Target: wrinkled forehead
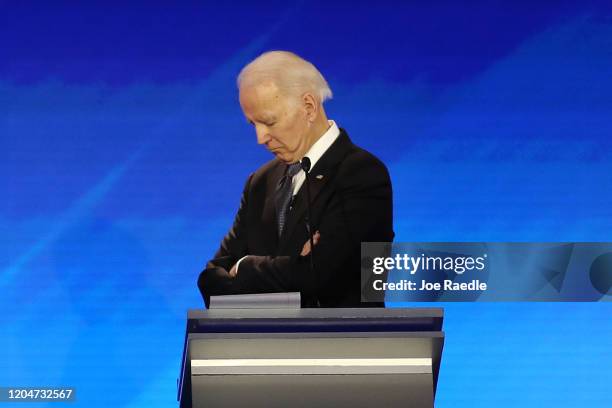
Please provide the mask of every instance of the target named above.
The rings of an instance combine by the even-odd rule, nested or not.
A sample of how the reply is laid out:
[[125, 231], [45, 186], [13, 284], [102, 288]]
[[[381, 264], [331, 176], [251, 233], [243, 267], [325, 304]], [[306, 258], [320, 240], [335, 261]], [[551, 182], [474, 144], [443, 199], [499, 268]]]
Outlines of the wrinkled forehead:
[[260, 114], [264, 112], [272, 114], [286, 108], [290, 99], [281, 92], [277, 86], [271, 82], [255, 85], [243, 86], [239, 89], [239, 98], [240, 104], [245, 114]]
[[265, 83], [244, 85], [240, 87], [239, 92], [239, 97], [242, 104], [243, 101], [249, 103], [266, 101], [269, 99], [280, 99], [281, 95], [279, 88], [275, 83], [271, 82], [263, 82]]

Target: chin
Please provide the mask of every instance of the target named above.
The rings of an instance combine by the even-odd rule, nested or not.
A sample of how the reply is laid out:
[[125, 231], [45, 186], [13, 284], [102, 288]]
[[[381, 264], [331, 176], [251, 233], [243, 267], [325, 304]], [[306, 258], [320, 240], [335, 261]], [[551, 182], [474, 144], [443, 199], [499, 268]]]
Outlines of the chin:
[[295, 162], [297, 160], [293, 160], [293, 158], [286, 155], [284, 155], [281, 153], [279, 154], [275, 154], [276, 156], [276, 158], [285, 163], [288, 164]]

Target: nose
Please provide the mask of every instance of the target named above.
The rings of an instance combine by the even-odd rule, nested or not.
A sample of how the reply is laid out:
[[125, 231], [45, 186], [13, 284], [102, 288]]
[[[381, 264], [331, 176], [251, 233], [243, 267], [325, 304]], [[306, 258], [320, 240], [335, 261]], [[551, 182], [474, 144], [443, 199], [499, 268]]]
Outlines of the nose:
[[269, 134], [268, 133], [268, 128], [265, 126], [261, 126], [257, 125], [256, 127], [257, 143], [261, 145], [264, 145], [269, 142], [271, 138]]

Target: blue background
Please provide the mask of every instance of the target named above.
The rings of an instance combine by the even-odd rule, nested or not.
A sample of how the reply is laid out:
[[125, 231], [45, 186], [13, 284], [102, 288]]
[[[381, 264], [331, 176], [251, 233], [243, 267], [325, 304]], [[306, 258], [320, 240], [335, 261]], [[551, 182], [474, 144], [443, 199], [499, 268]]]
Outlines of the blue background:
[[[235, 77], [243, 65], [266, 49], [289, 49], [312, 61], [328, 79], [335, 96], [326, 106], [329, 115], [348, 131], [355, 142], [379, 156], [389, 166], [394, 188], [396, 241], [612, 241], [612, 6], [601, 0], [514, 2], [268, 2], [182, 3], [128, 2], [0, 2], [0, 386], [66, 385], [76, 387], [80, 407], [174, 407], [187, 308], [203, 307], [196, 285], [197, 276], [231, 223], [246, 176], [269, 158], [242, 116], [237, 101]], [[482, 407], [610, 406], [612, 308], [610, 303], [446, 304], [447, 339], [437, 398], [437, 407]]]

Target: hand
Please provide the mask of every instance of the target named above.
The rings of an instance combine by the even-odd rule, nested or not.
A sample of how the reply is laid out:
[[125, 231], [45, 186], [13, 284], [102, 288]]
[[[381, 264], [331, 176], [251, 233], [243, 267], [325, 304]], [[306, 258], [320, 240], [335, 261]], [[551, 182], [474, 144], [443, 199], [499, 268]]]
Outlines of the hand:
[[235, 278], [237, 275], [237, 263], [233, 265], [229, 272], [229, 276], [232, 278]]
[[[309, 238], [304, 245], [300, 255], [303, 256], [307, 256], [311, 251], [310, 239]], [[316, 246], [318, 244], [320, 237], [320, 232], [318, 231], [317, 230], [313, 236], [313, 244]]]

